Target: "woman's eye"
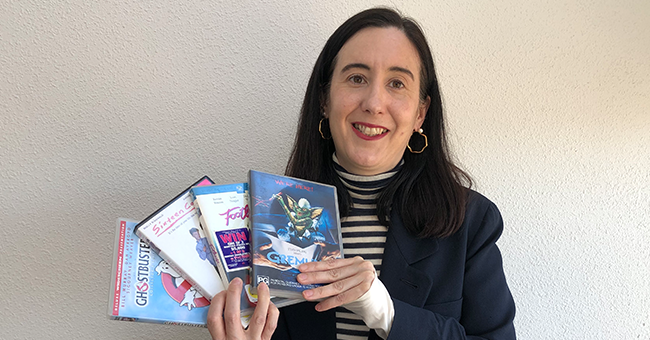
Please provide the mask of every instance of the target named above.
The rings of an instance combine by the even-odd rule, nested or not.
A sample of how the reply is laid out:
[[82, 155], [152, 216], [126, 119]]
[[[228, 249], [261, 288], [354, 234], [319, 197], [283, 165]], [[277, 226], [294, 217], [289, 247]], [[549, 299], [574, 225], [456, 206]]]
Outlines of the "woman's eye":
[[362, 84], [364, 81], [363, 77], [362, 77], [358, 75], [354, 75], [349, 78], [350, 82], [351, 81], [355, 84]]
[[404, 87], [404, 83], [398, 80], [394, 80], [390, 82], [390, 86], [394, 88], [402, 88]]

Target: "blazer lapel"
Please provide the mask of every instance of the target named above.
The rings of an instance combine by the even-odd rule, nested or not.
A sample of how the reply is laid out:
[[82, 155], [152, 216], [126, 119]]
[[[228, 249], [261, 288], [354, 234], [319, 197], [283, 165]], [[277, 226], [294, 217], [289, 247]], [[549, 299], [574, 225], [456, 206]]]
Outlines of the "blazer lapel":
[[438, 238], [417, 238], [409, 233], [403, 225], [401, 218], [394, 212], [391, 217], [391, 228], [389, 226], [387, 238], [392, 236], [401, 254], [409, 265], [419, 261], [434, 254], [438, 249]]
[[380, 278], [392, 297], [419, 307], [423, 306], [430, 291], [432, 283], [432, 279], [429, 274], [417, 268], [414, 264], [431, 256], [438, 250], [438, 240], [434, 238], [417, 238], [411, 235], [404, 227], [400, 217], [394, 212], [391, 217], [391, 225], [388, 229], [387, 237], [382, 262], [382, 268]]

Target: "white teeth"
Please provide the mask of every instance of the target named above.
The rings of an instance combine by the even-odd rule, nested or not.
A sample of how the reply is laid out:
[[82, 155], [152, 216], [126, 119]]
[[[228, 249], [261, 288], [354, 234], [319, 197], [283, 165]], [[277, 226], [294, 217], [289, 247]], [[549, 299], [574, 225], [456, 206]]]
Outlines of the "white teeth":
[[365, 135], [372, 137], [375, 136], [385, 133], [388, 130], [381, 128], [372, 128], [362, 125], [358, 124], [354, 124], [354, 127], [359, 131]]

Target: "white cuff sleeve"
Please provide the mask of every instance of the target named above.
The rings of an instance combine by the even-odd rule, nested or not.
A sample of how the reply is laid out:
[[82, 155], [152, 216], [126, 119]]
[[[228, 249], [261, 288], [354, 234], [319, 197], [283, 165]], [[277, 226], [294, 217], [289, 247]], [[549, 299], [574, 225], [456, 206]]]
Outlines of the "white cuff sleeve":
[[386, 339], [390, 331], [394, 318], [395, 312], [393, 302], [388, 291], [376, 275], [370, 288], [366, 293], [356, 300], [343, 306], [352, 312], [360, 316], [368, 327], [374, 330], [381, 338]]

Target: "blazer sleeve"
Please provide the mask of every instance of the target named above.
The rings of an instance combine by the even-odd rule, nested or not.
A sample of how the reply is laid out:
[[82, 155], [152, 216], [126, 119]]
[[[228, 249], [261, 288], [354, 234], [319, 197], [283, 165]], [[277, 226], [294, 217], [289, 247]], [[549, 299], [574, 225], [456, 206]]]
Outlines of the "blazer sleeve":
[[462, 281], [462, 299], [451, 303], [462, 305], [459, 318], [441, 315], [430, 310], [426, 306], [420, 308], [394, 298], [395, 315], [392, 327], [387, 339], [438, 339], [443, 340], [474, 339], [512, 340], [516, 338], [513, 323], [515, 312], [515, 306], [503, 272], [501, 255], [496, 243], [503, 230], [502, 218], [496, 206], [486, 198], [479, 195], [470, 197], [474, 204], [469, 204], [464, 222], [459, 233], [464, 233], [461, 239], [466, 241], [465, 263], [464, 274]]

